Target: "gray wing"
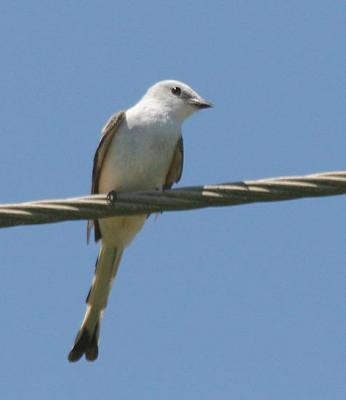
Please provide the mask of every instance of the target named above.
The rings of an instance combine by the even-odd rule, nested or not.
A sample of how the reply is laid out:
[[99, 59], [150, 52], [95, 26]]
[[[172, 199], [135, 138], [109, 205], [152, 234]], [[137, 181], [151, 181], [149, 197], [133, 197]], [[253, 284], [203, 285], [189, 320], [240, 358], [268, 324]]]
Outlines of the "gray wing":
[[173, 184], [178, 182], [181, 178], [183, 170], [184, 155], [183, 140], [182, 136], [181, 136], [178, 141], [175, 149], [169, 169], [166, 178], [164, 186], [164, 189], [170, 189], [173, 185]]
[[[95, 194], [99, 193], [99, 180], [102, 167], [110, 146], [114, 137], [117, 132], [119, 127], [125, 118], [125, 112], [121, 110], [121, 112], [114, 114], [109, 120], [105, 126], [102, 131], [102, 136], [99, 144], [95, 153], [93, 164], [91, 194]], [[92, 226], [94, 226], [95, 236], [95, 241], [98, 241], [101, 237], [101, 233], [99, 225], [97, 220], [89, 220], [87, 227], [87, 241], [89, 242]]]

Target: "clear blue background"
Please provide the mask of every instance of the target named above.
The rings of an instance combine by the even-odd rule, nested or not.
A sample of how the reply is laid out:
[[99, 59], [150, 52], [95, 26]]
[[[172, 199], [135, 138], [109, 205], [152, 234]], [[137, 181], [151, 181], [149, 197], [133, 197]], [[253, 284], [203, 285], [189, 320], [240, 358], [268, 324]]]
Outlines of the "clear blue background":
[[[345, 197], [335, 197], [166, 214], [150, 220], [125, 255], [103, 323], [100, 356], [96, 363], [68, 364], [66, 357], [85, 310], [84, 300], [92, 277], [98, 246], [86, 246], [84, 221], [0, 230], [0, 310], [1, 316], [0, 395], [1, 399], [88, 399], [103, 398], [126, 399], [346, 399], [346, 270]], [[130, 106], [156, 81], [169, 78], [183, 80], [216, 105], [214, 109], [201, 112], [185, 123], [185, 168], [181, 186], [345, 169], [346, 84], [345, 25], [346, 5], [344, 1], [185, 1], [167, 2], [65, 1], [2, 1], [0, 7], [1, 72], [0, 83], [1, 148], [0, 203], [83, 195], [89, 193], [92, 159], [103, 124], [113, 112]]]

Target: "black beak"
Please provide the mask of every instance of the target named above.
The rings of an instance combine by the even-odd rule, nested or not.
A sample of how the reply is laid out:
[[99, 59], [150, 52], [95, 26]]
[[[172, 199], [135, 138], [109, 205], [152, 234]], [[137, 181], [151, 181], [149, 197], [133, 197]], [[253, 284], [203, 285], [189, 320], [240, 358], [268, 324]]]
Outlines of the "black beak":
[[200, 102], [196, 104], [199, 109], [202, 109], [209, 108], [213, 107], [212, 103], [205, 101], [201, 102]]
[[211, 103], [207, 101], [202, 98], [192, 98], [189, 100], [190, 104], [194, 105], [196, 108], [201, 109], [209, 108], [213, 107], [212, 103]]

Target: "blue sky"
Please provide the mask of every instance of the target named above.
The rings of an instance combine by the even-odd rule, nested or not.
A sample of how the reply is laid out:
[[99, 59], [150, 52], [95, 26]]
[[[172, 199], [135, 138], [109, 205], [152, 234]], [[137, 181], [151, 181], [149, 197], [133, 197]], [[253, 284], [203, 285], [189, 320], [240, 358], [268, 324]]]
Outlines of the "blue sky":
[[[22, 398], [48, 399], [102, 397], [124, 399], [344, 399], [346, 395], [346, 272], [345, 197], [337, 197], [164, 214], [159, 219], [151, 218], [124, 257], [103, 322], [99, 361], [68, 364], [66, 357], [84, 313], [84, 302], [92, 277], [98, 246], [86, 246], [84, 221], [31, 227], [20, 227], [0, 230], [0, 310], [2, 318], [1, 340], [0, 397], [8, 400]], [[113, 112], [131, 106], [154, 81], [170, 78], [185, 81], [216, 106], [194, 116], [184, 124], [185, 156], [184, 174], [179, 186], [345, 169], [346, 113], [345, 1], [234, 1], [118, 2], [106, 0], [92, 3], [79, 0], [54, 2], [40, 1], [3, 1], [0, 7], [1, 72], [0, 81], [1, 149], [1, 203], [82, 195], [89, 193], [92, 161], [102, 125]]]

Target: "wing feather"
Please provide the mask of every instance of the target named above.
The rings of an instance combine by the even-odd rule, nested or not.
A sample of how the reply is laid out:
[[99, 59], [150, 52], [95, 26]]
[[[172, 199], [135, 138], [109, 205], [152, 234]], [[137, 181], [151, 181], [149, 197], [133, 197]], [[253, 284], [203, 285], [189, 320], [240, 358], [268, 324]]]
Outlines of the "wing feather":
[[[114, 114], [109, 120], [103, 129], [101, 139], [95, 153], [93, 164], [91, 194], [95, 194], [99, 193], [99, 183], [100, 175], [104, 161], [106, 157], [111, 144], [113, 139], [125, 117], [125, 112], [121, 110], [121, 112]], [[101, 233], [99, 225], [97, 220], [89, 220], [87, 227], [87, 241], [89, 242], [92, 226], [94, 226], [95, 236], [95, 241], [98, 241], [101, 237]]]
[[173, 184], [178, 182], [181, 178], [183, 170], [184, 155], [183, 140], [182, 136], [181, 136], [178, 141], [175, 149], [169, 169], [166, 178], [164, 186], [164, 189], [170, 189], [173, 185]]

